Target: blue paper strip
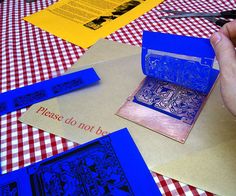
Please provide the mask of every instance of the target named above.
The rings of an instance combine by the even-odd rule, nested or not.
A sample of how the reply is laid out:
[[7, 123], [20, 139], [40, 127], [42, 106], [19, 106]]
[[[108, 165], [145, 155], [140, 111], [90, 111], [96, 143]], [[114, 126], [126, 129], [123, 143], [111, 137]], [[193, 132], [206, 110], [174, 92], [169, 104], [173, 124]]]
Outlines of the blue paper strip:
[[93, 68], [90, 68], [83, 70], [72, 73], [54, 78], [34, 84], [13, 90], [0, 94], [0, 115], [1, 115], [20, 109], [39, 102], [61, 95], [92, 84], [96, 82], [100, 79]]
[[142, 65], [143, 73], [148, 76], [160, 79], [161, 80], [166, 81], [208, 94], [210, 90], [219, 73], [219, 71], [212, 68], [214, 60], [215, 54], [213, 49], [210, 43], [209, 39], [199, 38], [168, 34], [153, 32], [144, 31], [143, 35], [142, 58]]
[[157, 196], [161, 194], [135, 144], [126, 128], [103, 137], [74, 148], [65, 152], [39, 162], [24, 168], [1, 176], [0, 179], [0, 195], [57, 195], [133, 195], [138, 196], [149, 195], [153, 195]]

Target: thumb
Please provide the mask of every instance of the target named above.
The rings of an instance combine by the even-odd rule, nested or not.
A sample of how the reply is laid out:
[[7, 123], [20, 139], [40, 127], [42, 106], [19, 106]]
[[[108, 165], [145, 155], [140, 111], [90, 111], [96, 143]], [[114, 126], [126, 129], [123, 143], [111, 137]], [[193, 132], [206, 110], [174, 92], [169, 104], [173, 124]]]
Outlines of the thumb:
[[234, 68], [236, 60], [236, 55], [234, 46], [230, 39], [227, 36], [220, 32], [217, 32], [212, 35], [210, 39], [212, 45], [214, 49], [216, 54], [216, 58], [218, 61], [222, 74], [223, 75], [229, 75], [230, 76]]

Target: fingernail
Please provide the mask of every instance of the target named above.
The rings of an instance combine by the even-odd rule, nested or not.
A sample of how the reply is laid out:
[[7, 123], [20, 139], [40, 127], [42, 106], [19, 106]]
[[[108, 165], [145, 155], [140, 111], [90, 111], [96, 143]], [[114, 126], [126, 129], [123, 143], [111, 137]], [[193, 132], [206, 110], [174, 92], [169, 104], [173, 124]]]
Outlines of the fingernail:
[[211, 38], [211, 41], [213, 45], [217, 45], [221, 40], [221, 37], [219, 33], [217, 32], [213, 34]]

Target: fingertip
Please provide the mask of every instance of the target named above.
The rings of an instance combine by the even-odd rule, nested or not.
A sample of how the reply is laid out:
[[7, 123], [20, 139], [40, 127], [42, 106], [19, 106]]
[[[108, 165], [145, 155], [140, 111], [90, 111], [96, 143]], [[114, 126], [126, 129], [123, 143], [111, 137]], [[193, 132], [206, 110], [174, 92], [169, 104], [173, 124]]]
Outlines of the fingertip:
[[210, 41], [213, 47], [215, 48], [218, 43], [222, 40], [222, 37], [219, 32], [216, 32], [210, 37]]
[[217, 61], [219, 62], [220, 69], [224, 76], [226, 77], [230, 75], [232, 71], [232, 62], [236, 62], [236, 55], [234, 46], [232, 42], [224, 33], [220, 32], [216, 32], [211, 36], [210, 40], [215, 52]]

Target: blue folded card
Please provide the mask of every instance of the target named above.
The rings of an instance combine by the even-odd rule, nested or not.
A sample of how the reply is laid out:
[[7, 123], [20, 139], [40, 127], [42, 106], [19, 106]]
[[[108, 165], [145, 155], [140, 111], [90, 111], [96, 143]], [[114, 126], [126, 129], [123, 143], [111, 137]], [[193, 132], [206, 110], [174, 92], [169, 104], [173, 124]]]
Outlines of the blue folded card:
[[182, 121], [190, 125], [194, 123], [201, 107], [214, 84], [219, 74], [219, 70], [214, 69], [213, 66], [215, 55], [214, 51], [210, 43], [209, 39], [183, 36], [177, 35], [154, 32], [144, 31], [143, 35], [142, 56], [142, 69], [144, 74], [148, 76], [141, 87], [134, 96], [133, 102], [137, 103], [165, 114]]
[[48, 195], [105, 195], [138, 195], [142, 196], [147, 195], [161, 195], [161, 194], [136, 146], [127, 129], [123, 129], [121, 130], [79, 146], [39, 162], [18, 170], [5, 174], [0, 177], [0, 195], [26, 195], [28, 196], [33, 195], [37, 196]]

